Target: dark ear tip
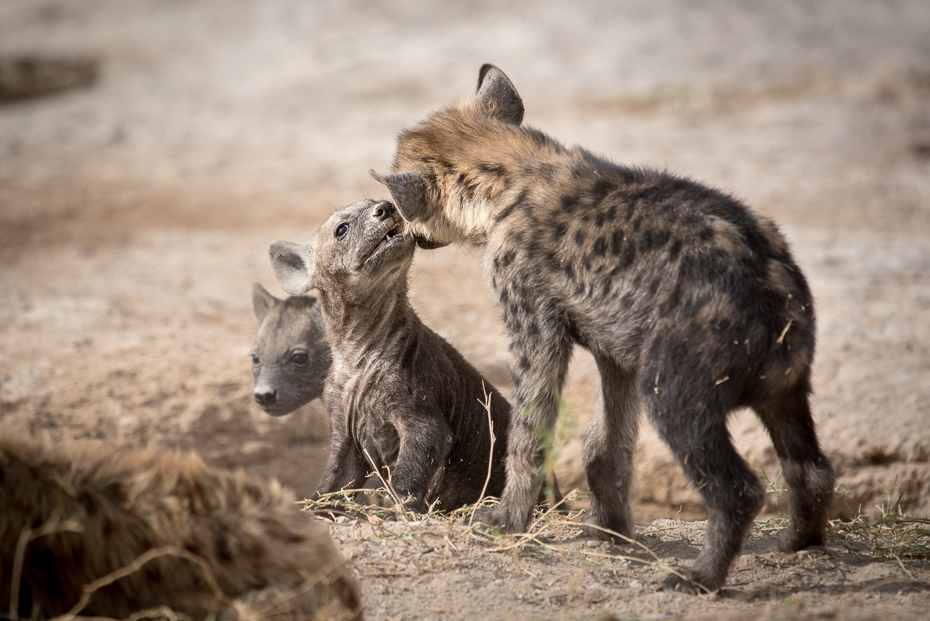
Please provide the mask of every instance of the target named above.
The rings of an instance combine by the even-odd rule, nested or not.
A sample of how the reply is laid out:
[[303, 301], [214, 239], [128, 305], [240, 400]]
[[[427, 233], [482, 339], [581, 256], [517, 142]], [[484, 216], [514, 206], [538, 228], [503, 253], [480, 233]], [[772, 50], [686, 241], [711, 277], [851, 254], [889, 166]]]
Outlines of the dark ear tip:
[[488, 73], [495, 70], [503, 75], [503, 72], [495, 65], [489, 63], [485, 63], [480, 67], [479, 73], [477, 89], [479, 89], [485, 80]]

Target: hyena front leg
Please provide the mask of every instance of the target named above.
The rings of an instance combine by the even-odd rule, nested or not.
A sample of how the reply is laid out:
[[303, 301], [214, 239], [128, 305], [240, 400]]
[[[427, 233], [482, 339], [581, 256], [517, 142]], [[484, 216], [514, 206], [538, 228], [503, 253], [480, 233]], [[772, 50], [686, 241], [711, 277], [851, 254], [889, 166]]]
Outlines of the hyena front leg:
[[318, 500], [321, 496], [344, 489], [356, 489], [363, 485], [367, 477], [367, 465], [364, 457], [353, 444], [344, 438], [332, 438], [327, 459], [321, 479], [311, 499]]
[[528, 526], [543, 482], [542, 464], [545, 457], [547, 439], [551, 439], [559, 413], [558, 399], [566, 374], [572, 348], [571, 342], [563, 337], [528, 342], [520, 335], [511, 342], [511, 373], [514, 395], [509, 433], [506, 470], [507, 478], [499, 508], [479, 513], [477, 518], [483, 522], [504, 527], [506, 533], [524, 532]]
[[596, 538], [622, 543], [627, 542], [600, 529], [606, 529], [632, 539], [635, 525], [632, 506], [634, 471], [633, 460], [638, 434], [639, 416], [635, 382], [636, 376], [632, 370], [622, 368], [610, 359], [597, 358], [599, 372], [598, 389], [594, 417], [589, 426], [583, 449], [583, 462], [592, 499], [588, 514], [588, 522], [601, 528], [587, 528], [588, 534]]

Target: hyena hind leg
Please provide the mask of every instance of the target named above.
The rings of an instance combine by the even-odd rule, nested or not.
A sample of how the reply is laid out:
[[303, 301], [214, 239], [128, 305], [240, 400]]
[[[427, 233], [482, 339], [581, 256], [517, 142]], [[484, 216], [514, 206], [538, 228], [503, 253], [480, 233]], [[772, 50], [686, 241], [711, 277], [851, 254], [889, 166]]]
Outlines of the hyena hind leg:
[[784, 479], [788, 488], [788, 506], [789, 522], [787, 528], [778, 535], [778, 546], [781, 551], [792, 552], [811, 546], [825, 545], [826, 540], [826, 526], [834, 492], [835, 474], [831, 463], [821, 450], [809, 404], [809, 381], [805, 379], [798, 383], [788, 392], [769, 399], [765, 403], [754, 408], [770, 434], [782, 468]]
[[695, 593], [703, 591], [713, 592], [723, 586], [731, 564], [738, 554], [758, 512], [764, 503], [764, 489], [759, 480], [733, 446], [726, 425], [726, 411], [711, 412], [712, 407], [682, 408], [677, 410], [663, 409], [662, 413], [650, 411], [650, 417], [659, 433], [672, 450], [687, 477], [698, 491], [708, 512], [705, 543], [693, 566], [683, 572], [685, 577], [670, 574], [663, 584], [666, 589]]
[[[633, 459], [638, 435], [639, 416], [634, 373], [619, 366], [611, 360], [597, 359], [599, 373], [594, 418], [590, 424], [583, 448], [583, 461], [589, 488], [592, 495], [587, 521], [594, 525], [586, 530], [590, 536], [620, 544], [634, 537], [635, 524], [632, 506], [634, 471]], [[621, 535], [617, 537], [601, 529], [605, 529]]]

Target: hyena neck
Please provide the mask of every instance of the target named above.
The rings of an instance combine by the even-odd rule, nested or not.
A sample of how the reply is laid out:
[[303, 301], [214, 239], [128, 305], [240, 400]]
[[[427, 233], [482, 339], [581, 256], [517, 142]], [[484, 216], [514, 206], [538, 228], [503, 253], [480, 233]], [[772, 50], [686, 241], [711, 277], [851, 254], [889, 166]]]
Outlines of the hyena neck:
[[379, 351], [397, 334], [409, 330], [408, 326], [418, 320], [409, 303], [407, 280], [405, 275], [391, 287], [374, 287], [366, 291], [366, 295], [361, 298], [350, 298], [342, 294], [337, 287], [333, 290], [319, 290], [320, 307], [328, 338], [333, 347], [334, 357], [338, 352], [343, 358], [356, 359], [369, 353]]
[[402, 134], [398, 151], [397, 168], [409, 167], [427, 171], [433, 179], [448, 222], [455, 223], [454, 241], [484, 246], [490, 231], [508, 208], [527, 188], [545, 183], [546, 178], [532, 173], [534, 164], [556, 160], [564, 155], [565, 148], [535, 129], [504, 123], [472, 110], [453, 107], [437, 113], [420, 125]]

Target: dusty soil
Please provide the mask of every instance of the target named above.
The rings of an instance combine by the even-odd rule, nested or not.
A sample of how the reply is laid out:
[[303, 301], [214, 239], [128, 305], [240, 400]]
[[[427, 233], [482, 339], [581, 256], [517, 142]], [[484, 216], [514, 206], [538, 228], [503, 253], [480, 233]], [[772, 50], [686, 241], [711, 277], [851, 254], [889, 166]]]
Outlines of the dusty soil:
[[[0, 0], [0, 54], [97, 59], [96, 79], [55, 95], [0, 104], [0, 422], [25, 423], [69, 437], [93, 437], [132, 447], [153, 444], [198, 450], [211, 462], [276, 477], [305, 495], [314, 489], [325, 459], [327, 420], [317, 402], [286, 418], [269, 419], [252, 404], [248, 352], [254, 332], [249, 291], [254, 279], [276, 292], [265, 253], [270, 240], [306, 240], [333, 210], [363, 197], [384, 195], [366, 171], [389, 166], [396, 131], [473, 88], [480, 63], [493, 61], [508, 73], [525, 99], [528, 123], [625, 163], [665, 168], [729, 190], [780, 222], [814, 290], [820, 327], [814, 406], [822, 440], [842, 476], [833, 517], [847, 519], [892, 503], [913, 517], [930, 515], [930, 6], [924, 0], [722, 3], [697, 7], [682, 0], [587, 4], [488, 2], [423, 7], [418, 3], [304, 3], [293, 0], [207, 2]], [[724, 595], [696, 599], [653, 591], [664, 570], [581, 553], [594, 550], [567, 527], [552, 539], [556, 550], [488, 553], [492, 545], [448, 522], [400, 523], [385, 526], [397, 535], [384, 538], [369, 526], [336, 525], [333, 532], [360, 573], [371, 618], [672, 616], [803, 618], [919, 618], [929, 605], [926, 566], [888, 560], [832, 542], [825, 556], [779, 556], [767, 531], [750, 540]], [[481, 276], [480, 255], [458, 247], [420, 254], [412, 278], [413, 307], [506, 392], [506, 342]], [[702, 519], [702, 507], [647, 424], [638, 452], [640, 536], [674, 563], [686, 563], [699, 549], [701, 525], [651, 519]], [[574, 421], [556, 467], [564, 489], [584, 488], [579, 445], [593, 404], [594, 364], [579, 351], [565, 395]], [[769, 441], [750, 414], [737, 413], [730, 430], [747, 459], [774, 480], [779, 470]], [[428, 533], [449, 533], [453, 546]], [[784, 506], [773, 494], [769, 512]]]
[[669, 571], [678, 571], [695, 557], [704, 537], [705, 522], [660, 518], [638, 527], [636, 541], [620, 546], [591, 540], [580, 534], [576, 515], [539, 519], [531, 530], [532, 536], [499, 538], [464, 526], [465, 515], [452, 518], [428, 518], [413, 522], [399, 521], [373, 524], [341, 517], [330, 531], [357, 573], [365, 589], [364, 598], [369, 616], [379, 619], [755, 619], [922, 619], [926, 617], [928, 564], [876, 555], [875, 541], [839, 527], [831, 530], [832, 541], [825, 549], [790, 555], [775, 551], [773, 534], [781, 524], [761, 521], [749, 538], [725, 588], [712, 595], [693, 596], [659, 589]]

